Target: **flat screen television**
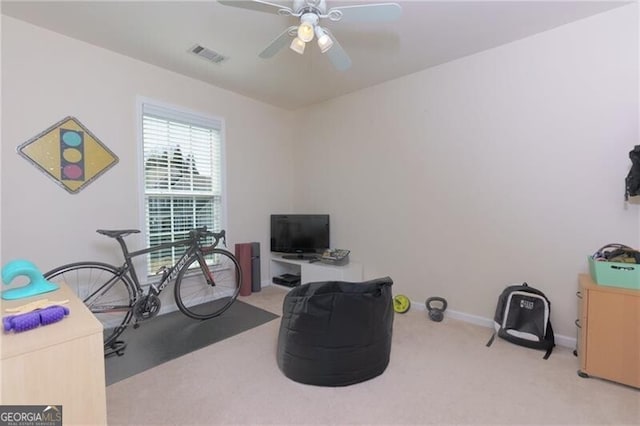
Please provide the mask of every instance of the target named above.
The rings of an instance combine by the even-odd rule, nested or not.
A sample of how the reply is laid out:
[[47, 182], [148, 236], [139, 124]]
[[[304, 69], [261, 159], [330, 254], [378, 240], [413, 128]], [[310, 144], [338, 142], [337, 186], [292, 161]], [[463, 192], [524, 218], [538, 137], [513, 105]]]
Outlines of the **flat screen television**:
[[330, 223], [328, 214], [271, 214], [271, 235], [270, 244], [272, 252], [287, 253], [295, 254], [284, 257], [291, 258], [303, 258], [308, 257], [308, 254], [314, 254], [330, 248]]

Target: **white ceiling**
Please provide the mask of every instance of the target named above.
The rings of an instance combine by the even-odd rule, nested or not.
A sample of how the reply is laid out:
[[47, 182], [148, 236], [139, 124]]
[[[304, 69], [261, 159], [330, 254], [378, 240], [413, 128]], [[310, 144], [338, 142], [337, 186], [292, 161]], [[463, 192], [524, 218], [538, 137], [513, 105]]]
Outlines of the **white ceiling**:
[[[359, 23], [323, 22], [333, 33], [352, 60], [353, 66], [345, 72], [336, 71], [315, 45], [310, 45], [302, 56], [285, 47], [271, 59], [261, 59], [256, 55], [284, 30], [297, 22], [296, 18], [282, 16], [221, 5], [215, 1], [67, 1], [5, 1], [1, 3], [1, 13], [60, 33], [286, 109], [295, 109], [371, 86], [506, 43], [630, 3], [626, 1], [478, 1], [396, 1], [404, 8], [400, 20], [389, 23]], [[213, 64], [188, 52], [196, 44], [200, 44], [230, 58], [220, 64]], [[360, 3], [381, 3], [381, 1], [327, 1], [328, 7]], [[291, 1], [271, 0], [271, 2], [291, 6]]]

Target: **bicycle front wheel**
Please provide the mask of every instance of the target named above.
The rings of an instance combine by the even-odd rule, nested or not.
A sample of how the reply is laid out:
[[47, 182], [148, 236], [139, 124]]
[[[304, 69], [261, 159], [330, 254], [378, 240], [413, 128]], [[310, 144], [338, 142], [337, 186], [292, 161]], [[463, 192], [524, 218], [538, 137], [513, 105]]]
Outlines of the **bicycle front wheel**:
[[58, 267], [44, 274], [44, 278], [51, 282], [58, 283], [65, 283], [85, 304], [103, 325], [104, 329], [104, 345], [108, 347], [123, 332], [132, 316], [132, 309], [135, 299], [135, 293], [132, 285], [127, 277], [119, 274], [117, 268], [111, 265], [97, 262], [79, 262]]
[[238, 262], [234, 256], [226, 250], [220, 249], [212, 249], [205, 255], [197, 253], [190, 257], [185, 265], [180, 271], [176, 279], [174, 291], [175, 299], [179, 309], [186, 315], [192, 318], [203, 320], [218, 316], [228, 309], [236, 299], [240, 290], [241, 276], [241, 270]]

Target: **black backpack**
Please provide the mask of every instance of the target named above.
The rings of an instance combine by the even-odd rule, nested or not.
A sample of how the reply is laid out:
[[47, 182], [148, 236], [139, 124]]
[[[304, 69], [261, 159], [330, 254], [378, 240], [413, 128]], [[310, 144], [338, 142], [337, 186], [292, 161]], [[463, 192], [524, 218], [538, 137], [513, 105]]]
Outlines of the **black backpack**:
[[495, 331], [486, 346], [491, 346], [496, 335], [510, 342], [527, 347], [546, 350], [544, 359], [548, 359], [555, 344], [554, 335], [550, 320], [550, 302], [543, 292], [531, 287], [526, 282], [521, 285], [508, 286], [500, 295], [494, 317], [494, 323]]

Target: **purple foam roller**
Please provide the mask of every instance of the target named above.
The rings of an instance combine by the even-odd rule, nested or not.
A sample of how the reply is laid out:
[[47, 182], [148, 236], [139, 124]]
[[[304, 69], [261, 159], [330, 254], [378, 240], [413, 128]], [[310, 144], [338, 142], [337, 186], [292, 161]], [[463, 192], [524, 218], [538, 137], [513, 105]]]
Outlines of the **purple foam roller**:
[[5, 332], [13, 330], [16, 332], [20, 332], [32, 329], [38, 327], [40, 324], [40, 317], [38, 312], [34, 311], [28, 313], [8, 316], [3, 319], [3, 323]]
[[59, 305], [55, 305], [46, 308], [22, 314], [8, 316], [3, 318], [3, 323], [4, 331], [8, 332], [12, 330], [16, 332], [21, 332], [36, 328], [42, 325], [48, 325], [59, 321], [69, 314], [69, 309]]

